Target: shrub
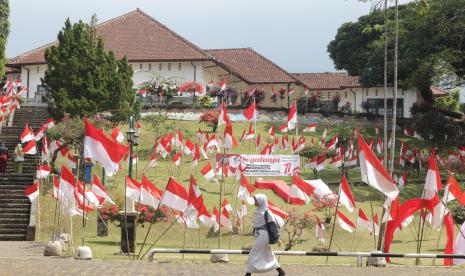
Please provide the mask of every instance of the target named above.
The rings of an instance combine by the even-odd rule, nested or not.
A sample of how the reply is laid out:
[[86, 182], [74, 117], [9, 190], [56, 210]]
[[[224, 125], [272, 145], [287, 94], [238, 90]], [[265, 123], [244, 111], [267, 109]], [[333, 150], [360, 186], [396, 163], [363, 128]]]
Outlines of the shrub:
[[315, 215], [311, 212], [308, 211], [304, 213], [298, 213], [296, 209], [292, 208], [289, 212], [287, 220], [283, 228], [287, 235], [287, 241], [285, 244], [285, 251], [291, 250], [294, 246], [302, 243], [306, 240], [303, 236], [303, 229], [311, 229], [316, 223]]
[[200, 118], [200, 122], [202, 123], [206, 123], [208, 126], [212, 127], [212, 132], [215, 132], [218, 124], [218, 120], [219, 112], [218, 110], [211, 110], [203, 113]]
[[339, 110], [340, 112], [348, 114], [351, 113], [352, 109], [351, 107], [351, 103], [350, 102], [346, 102], [344, 105], [339, 108]]
[[149, 123], [152, 127], [153, 134], [156, 140], [161, 137], [167, 133], [174, 131], [177, 129], [175, 122], [173, 120], [169, 120], [166, 116], [158, 114], [150, 114], [141, 119], [145, 122]]
[[200, 99], [199, 100], [202, 107], [207, 108], [211, 108], [213, 106], [213, 102], [211, 98], [212, 97], [206, 96], [202, 96], [198, 98]]
[[454, 202], [450, 204], [450, 210], [452, 215], [455, 222], [456, 223], [461, 225], [462, 224], [465, 222], [465, 207], [462, 205], [455, 202]]
[[195, 93], [193, 92], [202, 93], [203, 91], [203, 86], [200, 84], [196, 82], [192, 81], [188, 82], [185, 82], [181, 84], [179, 88], [179, 92], [183, 93], [188, 92], [190, 92]]

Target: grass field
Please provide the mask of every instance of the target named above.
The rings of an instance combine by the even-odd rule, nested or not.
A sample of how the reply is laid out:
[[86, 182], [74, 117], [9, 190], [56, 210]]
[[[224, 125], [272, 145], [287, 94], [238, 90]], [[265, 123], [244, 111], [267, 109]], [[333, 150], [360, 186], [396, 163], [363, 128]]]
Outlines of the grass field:
[[[163, 161], [159, 158], [157, 167], [148, 171], [144, 174], [162, 190], [166, 184], [171, 172], [173, 177], [181, 182], [188, 189], [190, 175], [194, 174], [201, 188], [207, 208], [211, 211], [214, 206], [219, 206], [219, 184], [206, 182], [199, 171], [204, 165], [206, 161], [200, 162], [196, 170], [191, 168], [191, 157], [185, 157], [181, 166], [177, 170], [171, 161]], [[156, 247], [169, 247], [182, 248], [184, 239], [186, 248], [217, 248], [219, 236], [202, 225], [200, 230], [188, 229], [185, 233], [183, 224], [175, 224], [157, 244]], [[117, 254], [119, 250], [120, 228], [110, 224], [110, 235], [106, 237], [96, 237], [96, 216], [95, 212], [90, 215], [85, 235], [86, 239], [86, 244], [91, 247], [94, 257], [100, 259], [117, 259], [128, 258]], [[351, 234], [343, 230], [337, 224], [335, 232], [332, 250], [351, 251], [370, 251], [374, 250], [373, 236], [366, 232], [358, 229]], [[51, 239], [56, 200], [51, 197], [50, 184], [40, 198], [41, 215], [40, 219], [39, 240], [46, 241]], [[152, 128], [148, 123], [144, 124], [139, 138], [140, 144], [137, 150], [139, 155], [139, 162], [137, 166], [136, 179], [140, 180], [142, 172], [152, 152], [154, 137]], [[416, 252], [416, 233], [419, 221], [415, 222], [401, 232], [396, 233], [394, 242], [391, 247], [391, 252]], [[221, 248], [238, 249], [251, 246], [254, 238], [249, 234], [221, 234]], [[106, 185], [110, 194], [121, 207], [123, 202], [124, 186], [124, 177], [127, 172], [127, 164], [118, 176], [107, 179]], [[421, 252], [443, 252], [447, 235], [444, 230], [437, 250], [436, 243], [440, 233], [427, 228]], [[357, 206], [362, 208], [371, 217], [368, 186], [362, 184], [352, 185], [352, 190], [354, 194]], [[315, 237], [315, 229], [308, 229], [303, 233], [306, 241], [291, 250], [306, 250], [310, 251], [315, 247], [323, 246]], [[329, 186], [336, 193], [340, 176], [340, 170], [322, 172], [317, 176], [327, 183], [334, 183]], [[327, 258], [309, 258], [286, 256], [279, 259], [283, 263], [301, 263], [324, 264]], [[207, 132], [211, 129], [196, 122], [176, 121], [176, 125], [182, 132], [194, 133], [200, 128]], [[232, 178], [226, 180], [224, 197], [234, 206], [237, 192], [237, 183]], [[409, 184], [401, 194], [401, 201], [414, 197], [419, 197], [423, 188], [423, 184]], [[74, 245], [80, 245], [82, 236], [82, 219], [79, 215], [72, 218], [73, 227]], [[384, 195], [376, 191], [372, 191], [374, 212], [381, 216]], [[171, 222], [154, 225], [148, 239], [150, 245], [156, 238]], [[280, 198], [268, 190], [259, 190], [256, 192], [265, 193], [280, 209], [286, 209], [286, 203]], [[355, 258], [338, 258], [329, 258], [329, 264], [356, 264]], [[247, 142], [242, 144], [234, 151], [242, 153], [255, 153], [254, 147]], [[348, 181], [357, 184], [360, 180], [360, 173], [358, 169], [350, 169]], [[248, 127], [248, 123], [234, 123], [234, 134], [238, 140], [242, 131]], [[248, 206], [248, 215], [245, 221], [245, 232], [251, 233], [251, 215], [253, 211], [253, 206]], [[267, 132], [270, 125], [266, 123], [258, 123], [256, 133], [260, 132], [263, 138], [268, 136]], [[142, 242], [148, 226], [137, 228], [138, 247]], [[207, 260], [210, 256], [204, 255], [186, 255], [183, 260]], [[164, 255], [157, 258], [164, 260], [181, 260], [181, 255]], [[340, 208], [352, 221], [356, 222], [358, 209], [351, 214], [344, 208]], [[230, 256], [231, 261], [245, 262], [247, 256]], [[406, 259], [393, 259], [394, 263], [412, 264], [414, 260]], [[302, 179], [314, 179], [313, 172], [304, 170]], [[305, 206], [292, 206], [299, 211], [312, 210], [312, 205]], [[331, 230], [331, 225], [327, 224], [325, 233], [327, 246]], [[362, 129], [362, 134], [374, 136], [374, 129]], [[322, 128], [316, 132], [305, 136], [312, 137], [321, 137]], [[328, 138], [336, 133], [336, 128], [328, 128]], [[69, 222], [61, 216], [61, 224], [68, 226]], [[424, 260], [424, 264], [431, 264], [431, 260]], [[128, 126], [121, 126], [122, 130], [126, 130]], [[439, 259], [435, 264], [443, 264]], [[419, 176], [424, 179], [424, 172]], [[286, 181], [290, 183], [289, 177]], [[100, 173], [97, 168], [96, 173]]]

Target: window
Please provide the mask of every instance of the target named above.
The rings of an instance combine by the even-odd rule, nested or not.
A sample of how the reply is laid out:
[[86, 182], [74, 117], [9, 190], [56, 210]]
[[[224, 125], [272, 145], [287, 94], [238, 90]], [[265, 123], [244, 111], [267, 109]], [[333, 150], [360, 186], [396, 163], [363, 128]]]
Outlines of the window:
[[378, 96], [378, 89], [375, 89], [375, 96]]
[[148, 64], [148, 69], [151, 70], [152, 68], [151, 63]]
[[36, 94], [40, 96], [46, 96], [49, 92], [47, 88], [45, 86], [41, 85], [37, 85], [37, 90]]
[[369, 89], [366, 89], [366, 96], [369, 96]]
[[344, 97], [347, 98], [347, 91], [344, 92]]
[[402, 96], [405, 96], [405, 90], [402, 90]]
[[171, 63], [168, 63], [168, 71], [172, 70], [171, 69]]
[[36, 73], [39, 73], [40, 71], [40, 66], [37, 66], [36, 69]]
[[162, 71], [162, 63], [159, 63], [159, 71]]
[[140, 69], [143, 69], [143, 65], [142, 62], [139, 66]]
[[182, 70], [182, 64], [180, 63], [178, 63], [178, 70]]
[[[368, 107], [368, 113], [376, 115], [383, 116], [384, 114], [384, 99], [367, 99]], [[399, 118], [403, 118], [403, 99], [398, 99], [397, 102], [397, 117]], [[393, 105], [393, 99], [387, 99], [387, 117], [391, 117], [392, 119], [393, 111], [392, 107]]]

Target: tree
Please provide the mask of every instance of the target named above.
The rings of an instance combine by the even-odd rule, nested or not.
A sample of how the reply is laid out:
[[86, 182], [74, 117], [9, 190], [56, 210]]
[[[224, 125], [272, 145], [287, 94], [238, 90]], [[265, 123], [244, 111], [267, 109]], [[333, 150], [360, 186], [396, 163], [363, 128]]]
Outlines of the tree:
[[[463, 38], [465, 34], [465, 0], [433, 0], [429, 1], [419, 1], [397, 6], [399, 11], [399, 38], [398, 75], [399, 87], [406, 88], [417, 87], [426, 101], [433, 102], [432, 94], [430, 86], [438, 81], [438, 76], [451, 75], [456, 75], [459, 83], [453, 83], [457, 85], [462, 83], [465, 76], [465, 42]], [[381, 11], [376, 10], [368, 15], [360, 17], [357, 21], [343, 24], [339, 29], [335, 38], [328, 46], [328, 51], [337, 69], [345, 70], [351, 75], [358, 75], [363, 86], [379, 86], [383, 85], [384, 54], [383, 15]], [[387, 10], [388, 19], [387, 26], [389, 39], [394, 41], [396, 7]], [[389, 51], [388, 82], [390, 86], [394, 84], [394, 51]]]
[[64, 27], [58, 34], [58, 45], [48, 48], [45, 53], [47, 68], [42, 83], [48, 88], [50, 93], [45, 98], [49, 106], [49, 110], [54, 118], [60, 120], [67, 114], [72, 117], [76, 116], [80, 117], [89, 116], [108, 111], [111, 115], [108, 119], [114, 122], [119, 122], [127, 120], [130, 114], [138, 113], [139, 106], [135, 99], [135, 93], [132, 80], [133, 71], [125, 56], [118, 61], [113, 52], [106, 52], [102, 38], [97, 36], [96, 25], [96, 18], [94, 15], [90, 25], [80, 21], [72, 25], [68, 18]]
[[4, 67], [6, 59], [5, 51], [7, 40], [7, 39], [9, 32], [9, 1], [7, 0], [0, 0], [0, 81], [3, 77], [5, 72]]
[[440, 97], [435, 100], [434, 106], [443, 109], [456, 112], [460, 112], [461, 106], [460, 107], [459, 96], [459, 89], [455, 89], [451, 91], [450, 91], [448, 95]]

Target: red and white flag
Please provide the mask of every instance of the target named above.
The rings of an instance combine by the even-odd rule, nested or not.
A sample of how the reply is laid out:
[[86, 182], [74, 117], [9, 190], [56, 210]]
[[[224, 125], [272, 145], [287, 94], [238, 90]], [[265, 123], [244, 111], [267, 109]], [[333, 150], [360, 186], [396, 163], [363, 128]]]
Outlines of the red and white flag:
[[23, 153], [26, 154], [33, 155], [37, 154], [36, 140], [31, 140], [23, 149]]
[[290, 109], [288, 116], [287, 123], [287, 130], [290, 130], [295, 129], [298, 123], [297, 118], [297, 107], [296, 102], [294, 102]]
[[26, 125], [23, 131], [20, 136], [21, 143], [25, 143], [34, 140], [35, 137], [34, 136], [33, 132], [30, 127], [26, 124]]
[[46, 128], [43, 124], [43, 127], [42, 125], [36, 133], [35, 132], [34, 138], [36, 141], [40, 141], [43, 137], [45, 134]]
[[327, 128], [325, 127], [322, 133], [322, 139], [325, 139], [327, 135]]
[[196, 143], [194, 146], [192, 162], [192, 167], [196, 167], [198, 164], [199, 159], [200, 161], [200, 152], [199, 147]]
[[78, 161], [72, 154], [68, 152], [67, 156], [66, 154], [67, 159], [67, 163], [70, 168], [73, 169], [77, 168], [77, 165]]
[[51, 118], [50, 117], [44, 125], [47, 129], [50, 129], [54, 127], [55, 125], [55, 123], [53, 119]]
[[226, 127], [224, 133], [224, 138], [223, 147], [228, 150], [232, 149], [234, 145], [235, 146], [238, 146], [238, 144], [233, 135], [232, 130], [232, 125], [230, 122], [226, 124]]
[[143, 96], [141, 97], [146, 97], [147, 93], [147, 91], [148, 90], [142, 89], [138, 91], [139, 95]]
[[457, 199], [457, 200], [461, 199], [462, 195], [462, 192], [454, 176], [451, 174], [448, 178], [447, 180], [445, 189], [444, 194], [444, 203], [446, 203]]
[[363, 182], [371, 186], [386, 195], [389, 199], [394, 200], [399, 193], [398, 189], [395, 182], [388, 173], [383, 166], [380, 161], [366, 143], [362, 136], [360, 134], [358, 138], [359, 155], [361, 175], [361, 178]]
[[222, 79], [219, 85], [220, 87], [220, 91], [222, 91], [226, 90], [227, 86], [226, 79]]
[[251, 185], [248, 180], [244, 175], [245, 174], [241, 173], [240, 178], [240, 183], [238, 191], [238, 198], [246, 202], [251, 205], [254, 204], [254, 200], [252, 196], [251, 195], [255, 190], [255, 188], [251, 186]]
[[336, 156], [331, 159], [328, 165], [334, 169], [338, 168], [342, 166], [342, 157], [340, 154]]
[[261, 142], [261, 138], [260, 133], [259, 133], [255, 141], [255, 146], [256, 150], [258, 150], [260, 146]]
[[179, 183], [175, 181], [172, 177], [170, 177], [161, 201], [161, 203], [173, 209], [178, 211], [183, 212], [187, 209], [188, 204], [188, 194], [184, 187]]
[[115, 127], [112, 132], [111, 135], [111, 137], [119, 143], [122, 143], [123, 142], [125, 138], [123, 134], [119, 129], [120, 128]]
[[434, 198], [437, 192], [442, 189], [441, 179], [439, 171], [437, 167], [436, 161], [436, 157], [433, 153], [429, 158], [429, 166], [426, 178], [424, 189], [424, 199], [430, 199]]
[[140, 192], [141, 194], [141, 183], [140, 183], [134, 179], [128, 176], [126, 178], [126, 197], [134, 201], [135, 202], [139, 202], [139, 201], [141, 197]]
[[209, 162], [201, 169], [201, 173], [205, 178], [208, 181], [212, 180], [215, 176], [215, 173], [210, 163]]
[[108, 175], [112, 175], [116, 173], [119, 169], [119, 163], [124, 157], [128, 152], [128, 147], [117, 143], [113, 141], [105, 135], [102, 131], [98, 129], [94, 126], [85, 118], [85, 128], [84, 151], [84, 158], [89, 158], [100, 163], [105, 169], [105, 173]]
[[313, 123], [311, 124], [304, 129], [303, 130], [304, 133], [313, 132], [315, 132], [316, 131], [317, 123]]
[[229, 122], [230, 122], [227, 112], [227, 109], [225, 104], [223, 102], [220, 106], [220, 111], [218, 119], [218, 126], [220, 126]]
[[288, 91], [288, 95], [290, 96], [294, 94], [294, 88], [290, 88]]
[[162, 197], [163, 192], [159, 189], [144, 175], [142, 177], [141, 186], [141, 190], [140, 203], [151, 207], [156, 208], [158, 207]]
[[36, 179], [33, 184], [29, 186], [25, 189], [24, 193], [29, 199], [31, 203], [39, 197], [39, 183]]
[[48, 166], [38, 166], [37, 168], [36, 175], [36, 179], [40, 179], [47, 178], [51, 171], [51, 168]]
[[338, 142], [338, 135], [335, 136], [330, 140], [326, 146], [326, 149], [329, 150], [335, 150]]
[[284, 211], [280, 209], [271, 203], [271, 201], [268, 201], [268, 208], [271, 213], [273, 217], [281, 228], [285, 223], [285, 222], [288, 218], [288, 214]]
[[356, 206], [350, 187], [345, 177], [346, 176], [342, 176], [340, 186], [340, 190], [339, 203], [345, 206], [348, 210], [351, 214]]
[[147, 168], [154, 168], [157, 164], [157, 159], [156, 152], [154, 152], [151, 156], [147, 164]]
[[337, 211], [337, 216], [340, 227], [347, 231], [351, 233], [355, 230], [356, 226], [355, 224], [342, 213], [339, 211]]
[[327, 155], [323, 154], [319, 156], [318, 155], [316, 169], [317, 171], [321, 171], [325, 169], [326, 167], [326, 156]]
[[246, 109], [243, 112], [244, 117], [248, 120], [252, 120], [256, 121], [256, 120], [258, 117], [258, 112], [255, 101], [253, 101], [251, 105]]
[[173, 157], [172, 160], [177, 167], [180, 166], [181, 162], [181, 152], [176, 153]]
[[98, 196], [103, 199], [103, 202], [99, 202], [102, 204], [104, 202], [106, 202], [110, 204], [115, 205], [115, 204], [110, 197], [106, 189], [100, 181], [98, 177], [94, 174], [93, 177], [92, 187], [92, 191]]
[[307, 182], [303, 180], [299, 177], [295, 175], [293, 177], [292, 185], [290, 189], [290, 197], [294, 197], [299, 199], [303, 201], [307, 204], [310, 202], [310, 198], [309, 198], [313, 193], [315, 191], [315, 187], [311, 185]]
[[242, 136], [240, 140], [242, 143], [242, 141], [251, 140], [255, 138], [255, 132], [252, 126], [252, 123], [250, 123], [248, 131], [249, 132], [245, 132], [245, 129]]
[[318, 216], [317, 218], [316, 216], [317, 220], [316, 229], [315, 234], [317, 239], [324, 244], [325, 244], [325, 237], [324, 232], [325, 228], [323, 224], [321, 222]]
[[184, 147], [183, 148], [183, 152], [185, 155], [189, 155], [193, 154], [194, 148], [194, 143], [193, 143], [188, 139], [187, 139]]
[[373, 225], [372, 224], [366, 215], [364, 211], [360, 208], [357, 220], [357, 226], [370, 232], [372, 232]]
[[72, 202], [74, 202], [74, 197], [75, 181], [75, 177], [71, 171], [65, 166], [63, 165], [61, 169], [60, 181], [59, 188], [63, 195]]
[[272, 139], [274, 139], [275, 135], [275, 125], [272, 125], [268, 131], [269, 134]]

